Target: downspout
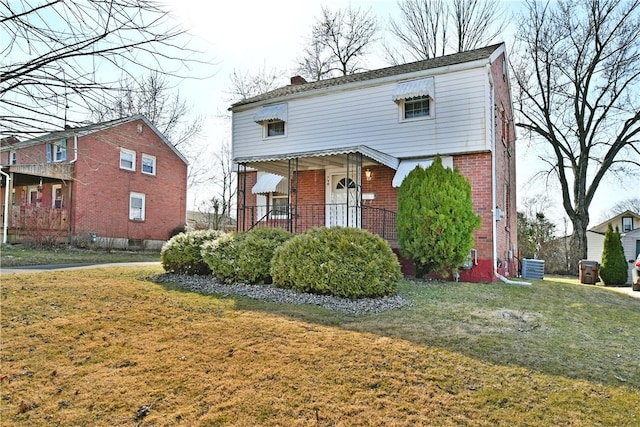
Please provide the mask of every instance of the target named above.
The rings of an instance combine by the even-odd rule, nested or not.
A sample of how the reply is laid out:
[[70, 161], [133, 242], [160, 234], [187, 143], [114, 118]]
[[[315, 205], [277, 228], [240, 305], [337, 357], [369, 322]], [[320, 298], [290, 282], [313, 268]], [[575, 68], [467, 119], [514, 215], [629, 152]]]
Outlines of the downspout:
[[[6, 173], [0, 169], [0, 174], [5, 175], [5, 200], [4, 204], [3, 223], [3, 238], [2, 243], [5, 244], [7, 243], [8, 231], [8, 220], [9, 186], [10, 176]], [[3, 166], [0, 163], [0, 168]]]
[[[69, 210], [68, 233], [68, 237], [70, 244], [72, 241], [73, 235], [75, 231], [75, 218], [73, 206], [74, 186], [75, 178], [69, 187]], [[74, 155], [73, 159], [68, 163], [75, 164], [78, 159], [78, 137], [76, 133], [74, 136]], [[76, 174], [75, 167], [74, 165], [74, 179]]]
[[491, 71], [491, 64], [486, 65], [489, 80], [490, 92], [490, 104], [489, 108], [490, 120], [489, 119], [490, 127], [489, 132], [488, 132], [491, 143], [491, 159], [492, 189], [492, 225], [493, 267], [493, 275], [503, 282], [508, 284], [521, 285], [532, 285], [528, 282], [511, 280], [498, 273], [497, 268], [497, 227], [496, 222], [497, 194], [496, 161], [495, 119], [495, 103], [493, 85], [493, 81]]

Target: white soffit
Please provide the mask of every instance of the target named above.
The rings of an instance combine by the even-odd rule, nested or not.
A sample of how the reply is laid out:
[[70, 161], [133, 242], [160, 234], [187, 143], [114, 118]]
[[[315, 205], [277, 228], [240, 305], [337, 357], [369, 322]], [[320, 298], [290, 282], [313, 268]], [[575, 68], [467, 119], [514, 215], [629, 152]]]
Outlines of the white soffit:
[[[410, 172], [418, 166], [422, 167], [424, 169], [428, 168], [433, 162], [435, 158], [430, 158], [426, 159], [413, 159], [401, 160], [396, 172], [392, 181], [392, 187], [400, 187], [403, 181]], [[442, 163], [445, 168], [453, 169], [453, 157], [449, 156], [441, 157]]]
[[265, 121], [276, 120], [287, 121], [288, 111], [287, 104], [276, 104], [278, 105], [273, 105], [261, 107], [255, 115], [253, 120], [258, 123], [261, 123]]
[[434, 100], [434, 78], [432, 77], [422, 79], [407, 81], [398, 83], [392, 94], [392, 100], [395, 102], [406, 99], [424, 96], [428, 96]]
[[260, 194], [276, 192], [287, 193], [286, 189], [279, 185], [284, 179], [284, 177], [279, 175], [268, 173], [262, 173], [258, 178], [256, 183], [251, 190], [252, 194]]

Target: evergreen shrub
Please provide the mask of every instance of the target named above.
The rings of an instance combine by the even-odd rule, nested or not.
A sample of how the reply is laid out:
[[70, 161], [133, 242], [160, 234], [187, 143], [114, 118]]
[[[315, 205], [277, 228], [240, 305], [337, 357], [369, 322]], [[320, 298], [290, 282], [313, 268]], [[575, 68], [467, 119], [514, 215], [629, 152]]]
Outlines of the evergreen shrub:
[[337, 227], [319, 227], [295, 236], [277, 248], [271, 263], [271, 275], [276, 286], [305, 292], [338, 296], [352, 299], [393, 295], [396, 291], [398, 282], [402, 276], [397, 258], [385, 240], [378, 236], [361, 229]]
[[245, 238], [245, 234], [233, 232], [226, 234], [215, 240], [209, 241], [202, 245], [201, 251], [201, 255], [204, 261], [208, 266], [213, 275], [225, 283], [233, 283], [237, 276], [237, 272], [238, 268], [237, 263], [238, 242]]
[[165, 271], [175, 273], [182, 273], [194, 275], [203, 275], [210, 274], [211, 270], [201, 257], [201, 246], [206, 242], [215, 240], [226, 233], [218, 230], [199, 230], [178, 234], [170, 239], [163, 245], [160, 256], [162, 265]]
[[292, 238], [293, 234], [285, 230], [277, 228], [255, 228], [245, 233], [233, 233], [215, 241], [209, 242], [202, 247], [202, 256], [215, 276], [220, 280], [227, 283], [243, 282], [253, 284], [271, 283], [270, 264], [275, 249], [284, 242]]
[[398, 238], [402, 255], [412, 260], [419, 275], [433, 272], [439, 274], [451, 273], [464, 263], [474, 244], [473, 231], [481, 226], [481, 218], [474, 213], [470, 185], [466, 177], [455, 170], [444, 168], [440, 157], [436, 157], [432, 165], [426, 169], [417, 167], [405, 178], [398, 191], [398, 212], [397, 216]]
[[628, 264], [625, 256], [620, 234], [616, 226], [615, 232], [609, 223], [605, 233], [601, 266], [599, 272], [599, 276], [606, 286], [622, 286], [627, 283], [628, 273]]

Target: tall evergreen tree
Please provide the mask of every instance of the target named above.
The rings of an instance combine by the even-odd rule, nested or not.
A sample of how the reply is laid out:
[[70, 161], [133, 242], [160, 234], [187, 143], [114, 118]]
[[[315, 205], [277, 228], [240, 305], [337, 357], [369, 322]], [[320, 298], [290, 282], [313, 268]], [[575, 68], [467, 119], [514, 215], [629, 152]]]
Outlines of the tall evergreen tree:
[[419, 275], [431, 272], [439, 274], [451, 273], [464, 263], [474, 243], [473, 231], [481, 226], [481, 218], [473, 212], [470, 184], [466, 178], [456, 170], [444, 168], [441, 160], [438, 156], [427, 170], [417, 166], [404, 180], [398, 191], [398, 214], [397, 218], [398, 238], [402, 253], [414, 262]]
[[606, 286], [621, 286], [626, 284], [628, 276], [628, 268], [624, 253], [620, 234], [616, 226], [615, 232], [609, 223], [605, 234], [602, 258], [602, 264], [599, 273], [600, 277]]

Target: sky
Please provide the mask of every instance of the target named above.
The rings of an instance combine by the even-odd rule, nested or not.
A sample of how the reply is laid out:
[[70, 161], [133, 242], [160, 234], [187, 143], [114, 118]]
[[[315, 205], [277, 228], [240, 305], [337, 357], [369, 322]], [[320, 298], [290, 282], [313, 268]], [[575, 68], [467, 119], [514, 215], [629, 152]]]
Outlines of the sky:
[[[193, 107], [193, 112], [205, 116], [205, 132], [197, 142], [208, 157], [219, 151], [222, 144], [231, 141], [231, 121], [223, 117], [231, 103], [229, 94], [230, 78], [234, 70], [254, 74], [261, 69], [276, 69], [284, 74], [283, 84], [287, 84], [289, 77], [295, 75], [294, 66], [314, 23], [319, 16], [323, 5], [335, 10], [350, 5], [370, 9], [384, 27], [389, 18], [397, 12], [397, 0], [346, 1], [340, 0], [272, 0], [268, 2], [257, 0], [206, 2], [198, 0], [163, 0], [167, 7], [193, 37], [192, 46], [203, 52], [203, 58], [210, 58], [213, 65], [213, 75], [205, 79], [187, 81], [180, 84], [180, 91]], [[517, 190], [519, 211], [525, 199], [550, 200], [543, 209], [548, 218], [558, 225], [558, 233], [563, 234], [565, 212], [562, 207], [559, 186], [532, 179], [535, 174], [545, 166], [537, 159], [537, 152], [529, 147], [526, 138], [519, 134], [517, 142]], [[590, 210], [590, 227], [603, 222], [613, 204], [625, 199], [640, 196], [640, 188], [637, 177], [620, 179], [610, 176], [600, 186]], [[188, 198], [188, 208], [193, 209], [201, 201], [210, 198], [215, 189], [209, 186], [201, 186], [190, 191]], [[372, 69], [387, 66], [380, 53], [367, 64]], [[510, 11], [518, 11], [520, 2], [516, 0], [505, 1], [504, 6]], [[507, 45], [507, 55], [512, 42], [512, 31], [508, 31], [503, 40]]]

